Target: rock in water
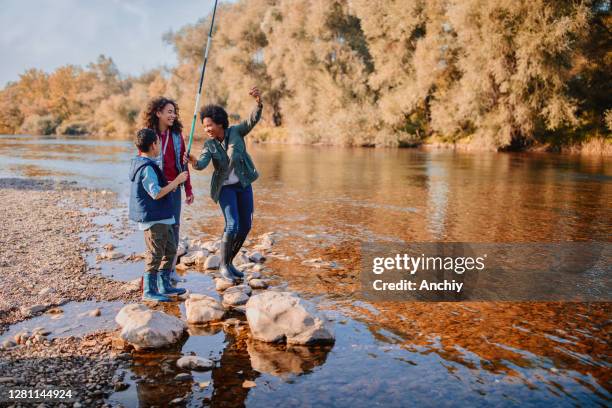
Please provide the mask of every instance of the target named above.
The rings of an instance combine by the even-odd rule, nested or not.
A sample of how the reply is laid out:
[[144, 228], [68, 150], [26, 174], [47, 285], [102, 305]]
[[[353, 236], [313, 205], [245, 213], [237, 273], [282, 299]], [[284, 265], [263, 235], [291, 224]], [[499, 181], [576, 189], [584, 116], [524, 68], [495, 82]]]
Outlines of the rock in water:
[[91, 317], [99, 317], [101, 315], [101, 311], [100, 308], [97, 308], [92, 310], [87, 314]]
[[227, 289], [223, 295], [223, 306], [237, 306], [246, 304], [252, 291], [251, 288], [245, 285], [239, 285]]
[[218, 269], [220, 265], [220, 256], [218, 255], [210, 255], [206, 260], [204, 265], [206, 270], [207, 269]]
[[159, 311], [150, 310], [145, 306], [141, 304], [131, 304], [123, 307], [116, 316], [115, 320], [122, 328], [120, 337], [134, 346], [137, 350], [142, 349], [152, 349], [164, 347], [172, 344], [178, 341], [183, 335], [187, 327], [185, 323], [179, 319]]
[[179, 368], [190, 370], [198, 371], [202, 371], [210, 369], [214, 366], [214, 362], [208, 359], [196, 356], [185, 356], [176, 361]]
[[258, 340], [269, 342], [279, 342], [285, 340], [290, 344], [330, 343], [334, 341], [333, 329], [327, 319], [315, 309], [314, 304], [298, 297], [294, 293], [286, 292], [266, 291], [250, 298], [246, 305], [246, 315], [253, 337]]
[[186, 308], [187, 322], [193, 324], [202, 324], [222, 320], [225, 313], [225, 311], [221, 303], [215, 299], [209, 296], [198, 294], [191, 294], [185, 303]]

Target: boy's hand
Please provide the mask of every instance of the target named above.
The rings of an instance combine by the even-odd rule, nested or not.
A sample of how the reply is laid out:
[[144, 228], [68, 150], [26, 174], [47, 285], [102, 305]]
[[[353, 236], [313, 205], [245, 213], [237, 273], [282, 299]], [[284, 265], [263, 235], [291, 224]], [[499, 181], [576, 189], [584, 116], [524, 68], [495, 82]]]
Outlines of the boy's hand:
[[188, 177], [188, 173], [185, 171], [183, 172], [182, 172], [176, 177], [175, 181], [177, 184], [181, 184], [185, 182], [186, 181]]

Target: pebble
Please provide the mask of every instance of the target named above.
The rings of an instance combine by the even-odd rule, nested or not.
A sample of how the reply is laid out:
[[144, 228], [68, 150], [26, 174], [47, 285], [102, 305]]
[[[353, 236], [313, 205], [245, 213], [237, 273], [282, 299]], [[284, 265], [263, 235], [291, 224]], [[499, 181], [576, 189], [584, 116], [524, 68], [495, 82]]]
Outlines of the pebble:
[[101, 312], [100, 308], [95, 308], [97, 309], [91, 310], [88, 314], [89, 316], [94, 317], [99, 317], [101, 314]]
[[175, 380], [180, 381], [186, 381], [192, 379], [192, 375], [188, 373], [180, 373], [175, 376]]
[[214, 366], [214, 362], [208, 359], [196, 356], [184, 356], [178, 359], [176, 363], [179, 368], [197, 371], [202, 371], [210, 369]]
[[228, 280], [217, 278], [219, 279], [215, 279], [215, 282], [216, 290], [221, 291], [223, 291], [235, 285], [234, 284], [234, 283]]
[[264, 289], [268, 287], [268, 285], [264, 280], [260, 279], [252, 279], [248, 282], [252, 289]]

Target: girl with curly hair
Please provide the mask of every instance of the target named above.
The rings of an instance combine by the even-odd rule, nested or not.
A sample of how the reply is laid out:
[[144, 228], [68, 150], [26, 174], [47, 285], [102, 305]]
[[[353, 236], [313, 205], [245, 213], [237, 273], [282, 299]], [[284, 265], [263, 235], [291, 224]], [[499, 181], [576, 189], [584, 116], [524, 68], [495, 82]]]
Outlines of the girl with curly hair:
[[[177, 104], [174, 100], [164, 97], [158, 97], [151, 100], [143, 113], [144, 126], [155, 131], [160, 141], [161, 151], [159, 159], [159, 165], [168, 182], [172, 182], [182, 171], [188, 171], [188, 167], [183, 165], [181, 159], [185, 153], [185, 145], [182, 134], [183, 127], [179, 117], [179, 109]], [[182, 198], [181, 189], [179, 188], [169, 194], [173, 209], [173, 214], [176, 221], [173, 227], [174, 235], [178, 246], [179, 239], [181, 204]], [[185, 189], [185, 202], [189, 205], [193, 204], [194, 198], [189, 175], [184, 185]], [[170, 278], [175, 281], [180, 281], [175, 269], [176, 261], [175, 256]]]

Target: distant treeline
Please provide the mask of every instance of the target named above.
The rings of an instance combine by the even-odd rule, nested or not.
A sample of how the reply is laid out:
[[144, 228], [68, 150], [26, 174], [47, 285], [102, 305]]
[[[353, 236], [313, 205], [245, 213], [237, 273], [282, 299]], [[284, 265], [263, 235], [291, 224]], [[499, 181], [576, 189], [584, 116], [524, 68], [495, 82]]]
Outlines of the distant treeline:
[[[610, 1], [518, 0], [344, 0], [252, 0], [220, 5], [204, 89], [203, 101], [224, 104], [236, 119], [249, 113], [252, 101], [246, 92], [255, 84], [264, 91], [266, 107], [263, 125], [256, 136], [261, 140], [363, 146], [407, 146], [427, 140], [476, 144], [494, 148], [520, 148], [537, 142], [554, 145], [580, 143], [594, 137], [609, 140], [612, 127], [612, 66]], [[138, 77], [123, 77], [110, 59], [103, 56], [85, 68], [66, 65], [49, 74], [33, 68], [0, 91], [0, 133], [131, 135], [141, 124], [140, 112], [152, 96], [165, 95], [178, 100], [184, 123], [190, 120], [210, 17], [162, 37], [175, 48], [179, 62], [175, 67], [157, 69]]]

